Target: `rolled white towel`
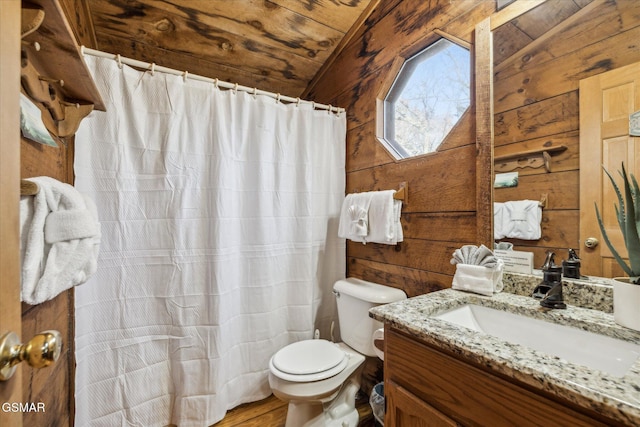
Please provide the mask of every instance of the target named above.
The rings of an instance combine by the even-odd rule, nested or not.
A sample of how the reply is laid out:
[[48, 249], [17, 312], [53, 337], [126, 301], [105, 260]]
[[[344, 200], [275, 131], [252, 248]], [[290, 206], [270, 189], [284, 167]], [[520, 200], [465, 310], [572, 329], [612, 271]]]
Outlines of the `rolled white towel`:
[[450, 260], [451, 264], [456, 264], [477, 265], [489, 268], [495, 267], [497, 261], [491, 250], [484, 245], [479, 246], [471, 245], [464, 245], [464, 246], [454, 251], [452, 259]]
[[65, 290], [85, 282], [96, 270], [101, 233], [95, 204], [71, 186], [49, 177], [29, 178], [38, 185], [39, 191], [34, 197], [23, 197], [20, 202], [21, 211], [20, 226], [21, 233], [22, 277], [21, 300], [30, 304], [38, 304], [53, 298]]

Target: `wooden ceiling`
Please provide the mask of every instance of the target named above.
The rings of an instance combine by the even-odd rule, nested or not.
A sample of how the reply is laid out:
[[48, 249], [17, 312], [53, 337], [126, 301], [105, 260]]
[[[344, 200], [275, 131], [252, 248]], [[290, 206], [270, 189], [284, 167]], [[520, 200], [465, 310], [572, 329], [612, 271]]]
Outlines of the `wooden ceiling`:
[[[107, 52], [201, 75], [294, 97], [302, 96], [314, 77], [351, 36], [350, 30], [364, 20], [378, 0], [82, 0], [85, 14], [84, 43], [88, 46]], [[78, 14], [77, 1], [61, 0], [66, 13]]]

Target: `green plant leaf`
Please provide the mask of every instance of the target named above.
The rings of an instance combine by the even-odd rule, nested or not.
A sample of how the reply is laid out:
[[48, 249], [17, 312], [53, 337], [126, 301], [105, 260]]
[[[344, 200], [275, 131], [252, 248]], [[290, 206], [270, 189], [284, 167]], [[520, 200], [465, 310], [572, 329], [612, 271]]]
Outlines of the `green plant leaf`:
[[632, 188], [623, 163], [621, 175], [623, 176], [625, 193], [627, 215], [624, 219], [625, 223], [625, 227], [623, 230], [623, 234], [625, 239], [625, 243], [628, 253], [631, 270], [636, 274], [630, 274], [630, 276], [640, 276], [640, 238], [638, 232], [636, 217], [636, 211], [632, 189]]
[[618, 253], [614, 247], [609, 239], [604, 227], [604, 225], [601, 217], [596, 202], [594, 205], [596, 210], [596, 214], [601, 233], [606, 243], [612, 254], [618, 263], [622, 268], [628, 276], [634, 276], [634, 275], [631, 269], [624, 260]]
[[[609, 178], [612, 185], [615, 191], [618, 201], [618, 205], [614, 204], [614, 206], [616, 211], [616, 215], [619, 226], [621, 230], [624, 230], [624, 201], [620, 190], [611, 174], [603, 167], [604, 171]], [[620, 209], [617, 207], [620, 206]]]
[[635, 206], [636, 215], [635, 217], [636, 227], [640, 236], [640, 189], [637, 181], [634, 175], [631, 174], [632, 185], [632, 189]]
[[615, 191], [618, 200], [618, 204], [614, 204], [617, 221], [623, 236], [629, 259], [629, 264], [623, 259], [614, 247], [607, 234], [597, 205], [595, 203], [596, 215], [602, 235], [613, 256], [629, 277], [633, 283], [638, 283], [640, 275], [640, 190], [636, 179], [633, 174], [627, 174], [623, 163], [619, 172], [623, 179], [624, 187], [624, 197], [611, 174], [603, 167], [604, 171], [608, 177]]

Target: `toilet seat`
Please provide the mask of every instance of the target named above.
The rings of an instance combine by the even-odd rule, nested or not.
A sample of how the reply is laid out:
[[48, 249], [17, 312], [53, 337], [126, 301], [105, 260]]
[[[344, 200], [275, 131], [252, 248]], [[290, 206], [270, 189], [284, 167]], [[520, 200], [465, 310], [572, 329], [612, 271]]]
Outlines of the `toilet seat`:
[[288, 345], [276, 353], [270, 360], [270, 369], [273, 374], [282, 379], [294, 382], [306, 382], [317, 381], [329, 378], [341, 372], [347, 366], [349, 358], [346, 353], [333, 343], [326, 340], [313, 339], [298, 342]]

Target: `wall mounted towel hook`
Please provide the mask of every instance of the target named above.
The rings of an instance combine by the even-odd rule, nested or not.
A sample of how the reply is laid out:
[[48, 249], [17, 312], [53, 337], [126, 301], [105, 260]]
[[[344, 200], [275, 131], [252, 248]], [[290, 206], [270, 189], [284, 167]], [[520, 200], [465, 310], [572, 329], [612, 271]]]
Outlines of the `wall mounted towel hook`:
[[37, 184], [34, 182], [26, 180], [25, 181], [24, 179], [20, 181], [20, 195], [23, 196], [30, 196], [35, 195], [39, 192], [39, 188]]
[[394, 193], [393, 198], [397, 200], [401, 200], [406, 204], [408, 201], [408, 186], [407, 182], [401, 182], [397, 191]]
[[546, 193], [542, 193], [539, 203], [539, 206], [544, 209], [547, 208], [548, 198], [548, 194]]

